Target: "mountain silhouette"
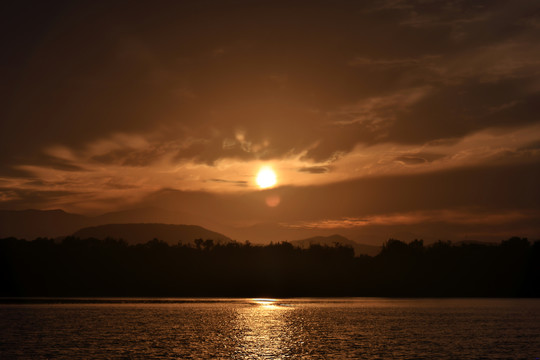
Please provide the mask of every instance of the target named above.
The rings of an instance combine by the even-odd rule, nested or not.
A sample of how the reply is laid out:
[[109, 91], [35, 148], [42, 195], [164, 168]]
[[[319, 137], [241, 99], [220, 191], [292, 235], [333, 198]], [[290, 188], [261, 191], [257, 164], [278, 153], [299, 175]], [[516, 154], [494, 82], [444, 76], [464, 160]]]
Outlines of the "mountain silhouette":
[[[67, 236], [82, 228], [110, 224], [145, 223], [180, 224], [195, 224], [215, 228], [211, 222], [201, 223], [197, 217], [188, 213], [176, 211], [170, 211], [153, 207], [147, 207], [102, 214], [98, 216], [87, 216], [70, 213], [60, 210], [0, 210], [0, 238], [13, 237], [32, 240], [38, 237], [54, 238]], [[218, 227], [218, 231], [223, 230]]]
[[338, 234], [327, 236], [318, 236], [302, 239], [290, 241], [292, 245], [302, 248], [308, 248], [312, 245], [333, 246], [337, 244], [345, 246], [349, 246], [353, 248], [356, 256], [364, 254], [365, 255], [376, 256], [381, 250], [380, 246], [367, 245], [358, 243], [343, 236]]
[[73, 237], [103, 239], [108, 238], [121, 239], [125, 240], [128, 244], [136, 244], [145, 243], [155, 238], [164, 241], [170, 245], [175, 245], [179, 243], [185, 244], [192, 243], [195, 239], [212, 240], [216, 243], [228, 243], [234, 241], [224, 235], [204, 228], [196, 225], [181, 225], [148, 223], [135, 223], [133, 224], [109, 224], [83, 228], [73, 233]]
[[67, 235], [83, 227], [91, 225], [90, 220], [87, 216], [68, 213], [62, 210], [34, 210], [33, 209], [16, 211], [12, 210], [0, 210], [0, 238], [11, 237], [17, 237], [31, 240], [40, 237], [48, 237], [52, 238]]
[[[54, 238], [66, 237], [83, 228], [94, 227], [110, 224], [170, 224], [179, 225], [188, 224], [197, 225], [220, 234], [226, 234], [227, 239], [231, 238], [241, 242], [249, 241], [253, 244], [266, 244], [271, 242], [290, 241], [290, 239], [302, 239], [293, 241], [295, 245], [308, 247], [312, 243], [333, 246], [335, 242], [353, 247], [357, 255], [364, 254], [375, 255], [381, 250], [380, 246], [366, 245], [349, 240], [352, 235], [354, 239], [369, 239], [375, 243], [376, 236], [366, 236], [358, 237], [351, 233], [345, 234], [350, 238], [340, 235], [332, 235], [328, 230], [312, 229], [288, 228], [276, 222], [265, 222], [247, 226], [236, 226], [223, 224], [213, 219], [193, 213], [177, 210], [169, 210], [152, 206], [147, 206], [102, 214], [95, 216], [88, 216], [70, 213], [60, 210], [0, 210], [0, 238], [12, 237], [31, 240], [39, 237]], [[149, 239], [160, 238], [160, 234], [145, 234]], [[100, 234], [101, 237], [106, 236], [117, 237], [113, 234]], [[202, 234], [197, 237], [207, 239], [206, 235]], [[340, 228], [340, 232], [346, 230]], [[127, 236], [121, 235], [127, 240]]]

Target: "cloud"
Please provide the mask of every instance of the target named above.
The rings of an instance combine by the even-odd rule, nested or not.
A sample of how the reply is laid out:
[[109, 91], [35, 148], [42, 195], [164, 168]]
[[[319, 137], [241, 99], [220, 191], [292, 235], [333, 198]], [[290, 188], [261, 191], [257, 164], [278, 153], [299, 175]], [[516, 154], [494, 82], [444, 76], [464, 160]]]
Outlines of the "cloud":
[[[252, 159], [277, 159], [308, 150], [307, 157], [320, 162], [331, 159], [335, 154], [351, 152], [357, 144], [408, 141], [422, 142], [450, 136], [459, 137], [481, 129], [490, 121], [474, 108], [476, 121], [458, 120], [464, 126], [458, 133], [446, 118], [457, 109], [466, 113], [472, 105], [462, 98], [474, 98], [487, 110], [514, 101], [520, 102], [515, 108], [528, 107], [538, 98], [524, 99], [523, 92], [531, 94], [533, 86], [523, 87], [538, 71], [538, 48], [533, 26], [528, 25], [534, 18], [526, 2], [510, 6], [499, 3], [478, 6], [459, 1], [441, 5], [435, 2], [413, 1], [377, 1], [361, 4], [338, 2], [330, 13], [324, 4], [311, 5], [307, 14], [302, 6], [292, 7], [286, 15], [270, 3], [263, 5], [264, 12], [249, 5], [223, 16], [216, 16], [217, 7], [195, 10], [182, 4], [156, 5], [144, 10], [134, 9], [128, 14], [118, 7], [111, 7], [99, 29], [87, 18], [78, 26], [60, 20], [48, 34], [51, 40], [38, 48], [25, 71], [25, 82], [12, 87], [20, 89], [9, 116], [4, 117], [1, 143], [10, 150], [1, 152], [4, 167], [22, 163], [8, 154], [15, 152], [22, 158], [32, 160], [41, 149], [52, 144], [75, 148], [82, 143], [93, 143], [100, 161], [145, 165], [152, 161], [153, 152], [125, 154], [115, 145], [126, 140], [111, 138], [99, 145], [96, 141], [112, 133], [142, 133], [155, 131], [156, 127], [183, 127], [184, 132], [172, 131], [170, 143], [183, 142], [189, 137], [203, 140], [178, 149], [177, 159], [210, 164], [225, 158]], [[520, 84], [504, 84], [511, 90], [495, 99], [483, 88], [459, 88], [471, 82], [495, 83], [505, 80], [519, 80]], [[91, 20], [103, 10], [91, 4], [68, 9], [76, 14], [91, 14]], [[454, 24], [469, 35], [469, 41], [455, 42], [449, 35]], [[24, 149], [17, 149], [13, 139], [28, 136], [28, 127], [37, 133]], [[65, 36], [71, 32], [88, 40], [83, 52]], [[277, 13], [283, 20], [279, 29], [267, 32]], [[147, 12], [165, 25], [157, 28], [146, 22]], [[212, 19], [220, 31], [206, 32], [206, 19]], [[405, 125], [422, 134], [415, 137], [402, 130]], [[236, 138], [239, 127], [246, 133], [243, 141]], [[417, 28], [418, 23], [433, 27], [429, 32]], [[513, 36], [505, 36], [504, 26], [511, 28]], [[344, 127], [328, 129], [328, 123]], [[424, 108], [433, 102], [430, 112]]]
[[298, 171], [313, 174], [322, 174], [326, 173], [330, 171], [330, 168], [325, 166], [312, 166], [308, 167], [305, 167], [298, 169]]
[[218, 179], [211, 179], [207, 181], [229, 184], [233, 184], [237, 186], [246, 187], [248, 183], [248, 181], [243, 181], [235, 180], [237, 181], [232, 180]]
[[358, 124], [369, 131], [374, 133], [390, 126], [400, 113], [407, 110], [407, 108], [417, 102], [429, 93], [429, 87], [421, 87], [402, 90], [393, 94], [377, 97], [373, 97], [361, 100], [355, 104], [345, 106], [329, 114], [330, 118], [334, 119], [333, 123], [337, 125], [345, 125]]
[[5, 205], [12, 209], [27, 209], [32, 208], [49, 209], [58, 208], [54, 206], [65, 205], [65, 200], [68, 199], [72, 200], [76, 198], [85, 195], [80, 193], [66, 190], [41, 190], [29, 188], [22, 188], [22, 189], [10, 187], [6, 188], [0, 187], [0, 200]]
[[510, 79], [526, 79], [540, 76], [540, 46], [531, 42], [528, 36], [523, 38], [515, 38], [472, 48], [465, 48], [450, 54], [425, 55], [415, 58], [375, 58], [357, 57], [349, 61], [350, 66], [368, 71], [389, 72], [399, 71], [408, 76], [411, 80], [415, 79], [432, 86], [455, 86], [471, 80], [486, 83], [494, 83]]
[[428, 161], [426, 159], [422, 157], [410, 156], [400, 156], [395, 158], [396, 161], [403, 163], [407, 165], [411, 165], [422, 164], [426, 163]]
[[317, 229], [341, 229], [362, 227], [369, 226], [385, 226], [408, 225], [431, 223], [443, 223], [463, 225], [496, 225], [510, 223], [538, 218], [540, 214], [537, 210], [533, 211], [503, 211], [485, 212], [485, 210], [466, 210], [453, 209], [451, 210], [436, 210], [387, 214], [381, 215], [365, 216], [361, 218], [347, 217], [339, 219], [324, 219], [316, 221], [308, 221], [292, 223], [281, 223], [281, 226], [292, 228]]
[[418, 58], [405, 58], [383, 59], [378, 59], [362, 57], [357, 57], [353, 59], [349, 62], [349, 65], [355, 67], [364, 67], [372, 69], [374, 68], [380, 70], [400, 68], [417, 67], [422, 67], [425, 69], [427, 65], [435, 64], [437, 60], [440, 60], [440, 56], [434, 55], [425, 55]]
[[437, 76], [443, 81], [452, 83], [465, 81], [467, 79], [476, 79], [482, 82], [493, 83], [501, 81], [506, 79], [538, 77], [540, 74], [540, 45], [531, 42], [527, 39], [511, 39], [499, 43], [482, 46], [478, 48], [467, 51], [449, 59], [438, 66], [433, 66], [438, 72]]
[[[178, 158], [177, 153], [191, 148], [194, 144], [205, 143], [201, 140], [169, 141], [170, 133], [151, 133], [120, 137], [138, 139], [135, 143], [129, 141], [103, 146], [109, 142], [108, 137], [74, 148], [44, 148], [47, 160], [36, 164], [21, 165], [17, 167], [25, 176], [13, 176], [0, 178], [0, 186], [37, 193], [62, 190], [66, 192], [54, 200], [55, 204], [88, 201], [107, 204], [108, 198], [113, 199], [113, 204], [130, 203], [162, 188], [221, 193], [256, 191], [255, 176], [261, 166], [270, 164], [278, 175], [278, 186], [322, 186], [365, 178], [403, 176], [442, 172], [457, 169], [484, 166], [502, 167], [511, 164], [534, 164], [540, 162], [540, 151], [536, 145], [540, 140], [540, 129], [538, 124], [509, 130], [492, 129], [472, 134], [459, 140], [431, 142], [423, 144], [388, 144], [360, 145], [329, 162], [316, 162], [305, 156], [307, 151], [298, 154], [292, 153], [279, 159], [268, 160], [227, 157], [203, 164], [195, 157]], [[6, 190], [4, 200], [16, 196]]]

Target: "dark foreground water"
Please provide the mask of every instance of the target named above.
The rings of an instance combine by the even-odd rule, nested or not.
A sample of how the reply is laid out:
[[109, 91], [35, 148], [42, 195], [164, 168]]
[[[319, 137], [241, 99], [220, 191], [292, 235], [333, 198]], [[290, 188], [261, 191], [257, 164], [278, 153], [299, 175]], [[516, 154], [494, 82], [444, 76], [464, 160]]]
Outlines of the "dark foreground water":
[[0, 304], [0, 359], [89, 359], [93, 358], [140, 359], [158, 358], [171, 359], [410, 359], [540, 359], [540, 300], [516, 299], [298, 299], [290, 300], [222, 299], [149, 299], [130, 300], [114, 299], [94, 301], [72, 299], [58, 303]]

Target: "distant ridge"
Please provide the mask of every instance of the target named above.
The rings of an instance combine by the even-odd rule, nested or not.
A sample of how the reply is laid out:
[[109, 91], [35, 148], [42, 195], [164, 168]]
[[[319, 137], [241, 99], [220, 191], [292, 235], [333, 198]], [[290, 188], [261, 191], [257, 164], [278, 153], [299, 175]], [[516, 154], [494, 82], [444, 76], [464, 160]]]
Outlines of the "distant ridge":
[[327, 236], [318, 236], [302, 239], [290, 241], [290, 243], [296, 246], [303, 248], [307, 248], [313, 245], [333, 246], [336, 244], [352, 247], [355, 251], [355, 255], [367, 255], [374, 256], [378, 254], [381, 250], [380, 246], [367, 245], [358, 243], [343, 236], [338, 234]]
[[204, 228], [196, 225], [178, 225], [150, 223], [134, 223], [132, 224], [109, 224], [83, 228], [73, 233], [73, 236], [81, 238], [92, 238], [103, 239], [108, 238], [123, 239], [129, 244], [136, 244], [145, 243], [155, 238], [166, 242], [170, 245], [175, 245], [179, 243], [187, 244], [192, 243], [195, 239], [212, 240], [216, 243], [226, 243], [234, 241], [224, 235]]
[[92, 223], [87, 226], [94, 226], [108, 224], [148, 223], [173, 224], [183, 225], [184, 224], [191, 224], [202, 225], [200, 217], [198, 217], [188, 213], [179, 211], [171, 211], [156, 207], [143, 207], [106, 213], [98, 216], [92, 217]]
[[52, 210], [39, 210], [29, 209], [27, 210], [0, 210], [0, 238], [11, 237], [26, 238], [24, 239], [32, 240], [38, 237], [53, 237], [64, 236], [73, 232], [82, 227], [89, 225], [89, 220], [86, 216], [68, 213], [60, 209]]
[[64, 211], [59, 209], [53, 210], [36, 210], [32, 209], [24, 210], [0, 210], [0, 238], [12, 237], [21, 238], [32, 240], [38, 237], [43, 237], [54, 238], [67, 236], [82, 228], [110, 224], [149, 223], [172, 224], [197, 224], [215, 228], [212, 223], [199, 224], [198, 219], [196, 216], [183, 212], [175, 212], [153, 207], [148, 207], [107, 213], [97, 216], [88, 216], [70, 213]]

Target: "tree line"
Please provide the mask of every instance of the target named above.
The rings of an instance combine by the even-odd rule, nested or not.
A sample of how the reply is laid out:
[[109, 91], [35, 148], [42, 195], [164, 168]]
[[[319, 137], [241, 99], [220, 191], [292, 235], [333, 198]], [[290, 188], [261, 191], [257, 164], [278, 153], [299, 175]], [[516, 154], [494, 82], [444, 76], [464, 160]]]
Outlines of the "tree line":
[[305, 250], [284, 242], [255, 247], [250, 242], [218, 244], [211, 240], [196, 239], [192, 245], [180, 244], [172, 246], [157, 239], [138, 245], [128, 245], [124, 240], [112, 239], [103, 240], [68, 237], [59, 242], [52, 239], [40, 238], [30, 241], [12, 238], [0, 239], [0, 297], [42, 296], [47, 297], [268, 297], [386, 296], [401, 297], [540, 297], [540, 240], [533, 243], [524, 238], [515, 237], [504, 241], [497, 245], [477, 244], [456, 244], [440, 241], [426, 247], [421, 239], [408, 243], [390, 238], [377, 256], [355, 256], [352, 248], [340, 245], [330, 246], [313, 245]]

